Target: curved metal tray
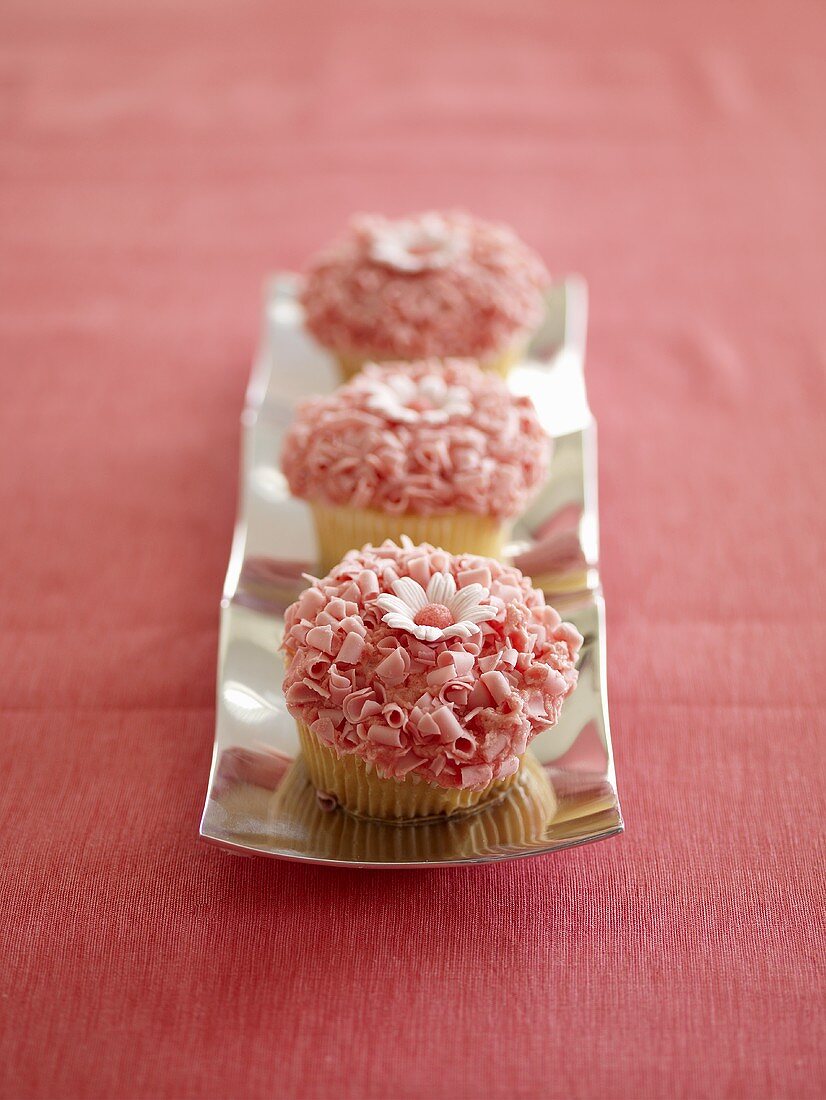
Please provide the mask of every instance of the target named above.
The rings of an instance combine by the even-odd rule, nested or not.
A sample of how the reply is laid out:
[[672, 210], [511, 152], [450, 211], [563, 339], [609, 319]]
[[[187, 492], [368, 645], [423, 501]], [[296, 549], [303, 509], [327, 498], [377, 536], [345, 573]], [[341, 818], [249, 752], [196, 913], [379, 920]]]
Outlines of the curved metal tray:
[[300, 759], [296, 732], [281, 690], [283, 667], [279, 650], [284, 610], [303, 588], [302, 572], [317, 572], [315, 542], [308, 507], [291, 497], [278, 464], [282, 439], [299, 399], [334, 388], [337, 379], [330, 359], [304, 332], [294, 275], [273, 278], [266, 288], [261, 343], [251, 375], [243, 418], [240, 506], [221, 606], [215, 747], [200, 835], [238, 855], [261, 855], [335, 865], [415, 867], [486, 862], [541, 854], [615, 835], [623, 829], [613, 766], [606, 695], [604, 606], [599, 584], [596, 455], [596, 428], [588, 406], [583, 369], [587, 303], [584, 281], [573, 276], [552, 287], [543, 322], [524, 361], [508, 379], [514, 391], [530, 395], [556, 444], [549, 476], [541, 492], [515, 526], [508, 554], [584, 636], [578, 688], [566, 703], [558, 726], [539, 735], [530, 747], [522, 784], [497, 805], [455, 821], [408, 826], [359, 821], [340, 811], [325, 813], [319, 806]]

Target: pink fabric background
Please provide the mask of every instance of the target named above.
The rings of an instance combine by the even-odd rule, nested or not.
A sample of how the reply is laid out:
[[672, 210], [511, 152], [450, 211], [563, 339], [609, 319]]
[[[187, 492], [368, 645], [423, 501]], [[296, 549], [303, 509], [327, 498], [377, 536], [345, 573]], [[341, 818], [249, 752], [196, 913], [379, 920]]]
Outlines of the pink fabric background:
[[[0, 13], [0, 249], [0, 539], [0, 717], [3, 753], [0, 792], [0, 1090], [5, 1098], [817, 1097], [824, 1093], [822, 882], [824, 442], [826, 403], [826, 92], [826, 9], [822, 3], [594, 2], [263, 3], [168, 0], [128, 3], [5, 0]], [[589, 382], [601, 430], [602, 531], [615, 748], [628, 833], [621, 839], [548, 858], [476, 870], [352, 873], [230, 858], [195, 841], [212, 741], [218, 602], [236, 504], [238, 420], [266, 270], [296, 266], [356, 208], [390, 211], [457, 203], [513, 222], [558, 271], [583, 271], [593, 290]]]

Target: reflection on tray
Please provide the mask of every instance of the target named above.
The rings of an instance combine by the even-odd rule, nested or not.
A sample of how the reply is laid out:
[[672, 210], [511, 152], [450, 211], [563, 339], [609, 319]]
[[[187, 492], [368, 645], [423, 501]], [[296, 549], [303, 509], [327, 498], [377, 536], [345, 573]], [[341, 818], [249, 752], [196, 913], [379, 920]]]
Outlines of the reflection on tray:
[[443, 821], [409, 825], [386, 824], [358, 819], [339, 809], [328, 811], [320, 804], [300, 756], [293, 763], [280, 753], [231, 748], [222, 754], [207, 818], [212, 835], [229, 845], [251, 846], [276, 855], [353, 863], [437, 863], [497, 858], [550, 846], [558, 834], [571, 843], [572, 823], [579, 823], [582, 840], [612, 827], [615, 802], [612, 789], [592, 775], [589, 785], [581, 775], [579, 783], [559, 782], [560, 796], [551, 773], [528, 752], [525, 757], [520, 781], [498, 802], [474, 813]]

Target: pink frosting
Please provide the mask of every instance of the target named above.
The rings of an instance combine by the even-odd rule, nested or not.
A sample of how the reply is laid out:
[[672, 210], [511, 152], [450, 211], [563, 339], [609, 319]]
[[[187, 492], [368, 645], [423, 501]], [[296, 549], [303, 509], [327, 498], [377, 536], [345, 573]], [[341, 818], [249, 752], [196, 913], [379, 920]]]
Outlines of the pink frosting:
[[[355, 754], [375, 766], [380, 777], [399, 778], [412, 774], [441, 787], [480, 789], [515, 772], [521, 756], [536, 733], [557, 723], [562, 704], [577, 682], [575, 661], [583, 639], [574, 626], [564, 621], [517, 569], [489, 559], [467, 555], [454, 556], [426, 544], [415, 546], [406, 539], [402, 548], [387, 540], [381, 547], [351, 551], [326, 578], [314, 582], [286, 612], [284, 646], [289, 662], [284, 684], [288, 710], [338, 755]], [[387, 625], [379, 599], [398, 590], [393, 584], [406, 577], [425, 588], [434, 574], [453, 577], [458, 596], [479, 609], [475, 633], [423, 642], [408, 629]]]
[[[550, 280], [542, 260], [505, 225], [486, 223], [461, 212], [429, 213], [396, 222], [364, 214], [353, 219], [343, 235], [311, 261], [302, 298], [308, 329], [322, 344], [342, 353], [367, 354], [375, 358], [413, 359], [434, 356], [470, 356], [480, 358], [506, 350], [521, 333], [535, 329], [542, 317], [543, 294]], [[376, 248], [376, 238], [399, 227], [428, 224], [435, 217], [445, 226], [451, 247], [440, 252], [445, 261], [413, 271], [388, 265]]]
[[[303, 402], [285, 440], [281, 463], [293, 495], [304, 499], [400, 514], [433, 515], [459, 512], [503, 518], [517, 516], [548, 472], [552, 442], [540, 425], [529, 398], [515, 396], [500, 379], [463, 360], [429, 361], [410, 364], [368, 365], [358, 377], [332, 394]], [[424, 415], [410, 421], [398, 420], [399, 411], [379, 408], [376, 393], [401, 373], [426, 387], [435, 374], [457, 397], [442, 413], [448, 418], [433, 422]]]

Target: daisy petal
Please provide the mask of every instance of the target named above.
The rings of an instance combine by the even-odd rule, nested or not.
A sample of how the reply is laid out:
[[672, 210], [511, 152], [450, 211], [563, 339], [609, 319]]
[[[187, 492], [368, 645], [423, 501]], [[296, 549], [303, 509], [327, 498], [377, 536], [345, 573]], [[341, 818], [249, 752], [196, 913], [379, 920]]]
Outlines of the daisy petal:
[[401, 374], [396, 374], [389, 377], [387, 381], [388, 385], [403, 402], [407, 402], [413, 399], [416, 395], [416, 386], [413, 380], [405, 375]]
[[384, 617], [383, 621], [389, 626], [395, 629], [406, 630], [410, 632], [414, 632], [419, 629], [413, 622], [412, 618], [408, 615], [403, 615], [390, 613]]
[[425, 642], [432, 642], [440, 639], [445, 636], [445, 632], [436, 627], [420, 625], [411, 623], [407, 628], [418, 639]]
[[465, 621], [454, 624], [444, 629], [442, 633], [444, 637], [458, 637], [467, 638], [480, 631], [480, 627], [473, 622]]
[[425, 592], [421, 585], [410, 577], [402, 577], [394, 582], [392, 587], [397, 596], [411, 609], [415, 612], [426, 606], [427, 602], [427, 597]]
[[396, 596], [388, 594], [383, 594], [376, 598], [376, 605], [383, 611], [394, 613], [409, 617], [413, 617], [410, 605], [403, 600]]
[[438, 603], [447, 605], [454, 595], [456, 591], [455, 581], [452, 575], [448, 573], [435, 573], [431, 578], [428, 586], [426, 595], [429, 602]]
[[450, 608], [456, 619], [461, 618], [463, 611], [471, 607], [480, 605], [482, 599], [487, 597], [488, 593], [480, 584], [474, 583], [458, 591], [451, 601]]
[[488, 605], [469, 609], [461, 618], [465, 621], [476, 623], [487, 621], [496, 617], [497, 611], [494, 607]]

